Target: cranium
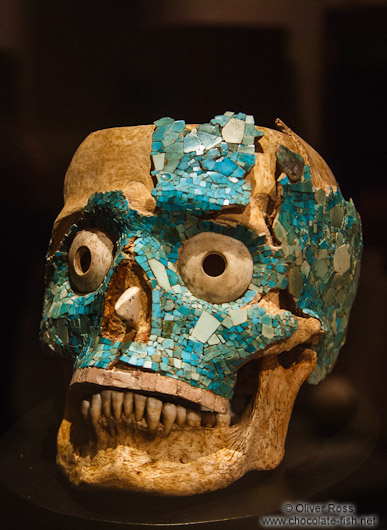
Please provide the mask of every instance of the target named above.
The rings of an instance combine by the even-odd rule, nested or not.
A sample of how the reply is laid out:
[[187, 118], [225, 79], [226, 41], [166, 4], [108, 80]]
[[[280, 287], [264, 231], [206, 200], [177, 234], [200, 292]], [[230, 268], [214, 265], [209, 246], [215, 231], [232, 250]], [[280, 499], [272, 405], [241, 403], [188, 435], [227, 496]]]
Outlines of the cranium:
[[350, 308], [355, 297], [361, 249], [361, 223], [352, 201], [346, 203], [328, 166], [313, 149], [278, 120], [279, 131], [255, 126], [252, 115], [226, 113], [198, 126], [164, 117], [151, 125], [100, 130], [87, 137], [74, 156], [65, 178], [64, 207], [55, 222], [47, 259], [46, 290], [41, 336], [50, 349], [74, 361], [74, 369], [67, 394], [65, 413], [59, 430], [57, 461], [73, 484], [175, 495], [190, 495], [225, 487], [248, 471], [275, 468], [283, 457], [287, 427], [298, 390], [305, 380], [316, 384], [330, 371], [345, 340]]

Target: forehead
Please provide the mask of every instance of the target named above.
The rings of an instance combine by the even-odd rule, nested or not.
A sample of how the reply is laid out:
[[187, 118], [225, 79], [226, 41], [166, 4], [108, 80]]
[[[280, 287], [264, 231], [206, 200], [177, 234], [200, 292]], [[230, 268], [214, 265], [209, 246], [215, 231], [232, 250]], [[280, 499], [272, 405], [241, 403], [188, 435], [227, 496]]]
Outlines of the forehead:
[[[264, 210], [270, 198], [276, 200], [276, 149], [280, 143], [300, 153], [300, 143], [291, 135], [254, 125], [252, 116], [226, 114], [216, 117], [207, 124], [187, 125], [183, 121], [164, 118], [151, 125], [115, 128], [98, 131], [88, 136], [75, 153], [66, 175], [64, 191], [65, 204], [56, 221], [54, 231], [61, 220], [82, 210], [93, 193], [121, 189], [126, 196], [132, 208], [142, 213], [152, 213], [156, 205], [165, 210], [187, 209], [202, 213], [230, 211], [230, 207], [260, 206]], [[308, 153], [314, 183], [318, 188], [336, 183], [326, 164], [321, 173], [321, 158], [304, 142], [302, 149]], [[319, 164], [319, 172], [313, 172], [316, 157]], [[315, 182], [320, 179], [323, 172], [323, 182]]]

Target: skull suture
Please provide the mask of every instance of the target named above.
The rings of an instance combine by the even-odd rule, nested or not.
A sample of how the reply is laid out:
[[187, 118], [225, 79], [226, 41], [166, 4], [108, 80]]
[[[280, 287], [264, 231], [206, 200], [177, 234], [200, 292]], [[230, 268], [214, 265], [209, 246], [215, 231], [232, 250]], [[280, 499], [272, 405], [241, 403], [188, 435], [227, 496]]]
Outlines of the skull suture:
[[329, 372], [345, 339], [349, 313], [357, 287], [361, 246], [361, 225], [353, 203], [344, 201], [331, 172], [319, 155], [280, 121], [281, 132], [255, 126], [251, 115], [225, 113], [198, 127], [164, 117], [153, 125], [110, 129], [91, 134], [78, 149], [69, 168], [65, 184], [65, 205], [56, 222], [48, 255], [46, 296], [41, 331], [42, 339], [53, 350], [74, 360], [74, 373], [68, 390], [65, 414], [58, 435], [58, 462], [72, 483], [176, 495], [188, 495], [223, 488], [251, 469], [273, 469], [282, 460], [289, 417], [299, 388], [306, 379], [315, 384]]

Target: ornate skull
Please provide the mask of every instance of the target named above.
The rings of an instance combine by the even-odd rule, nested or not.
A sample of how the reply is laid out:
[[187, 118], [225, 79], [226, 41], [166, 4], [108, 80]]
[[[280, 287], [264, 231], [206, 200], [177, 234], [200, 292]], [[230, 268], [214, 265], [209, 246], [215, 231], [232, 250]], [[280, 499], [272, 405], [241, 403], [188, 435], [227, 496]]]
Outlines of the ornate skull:
[[127, 489], [173, 495], [190, 495], [225, 487], [251, 469], [273, 469], [282, 459], [287, 428], [295, 398], [303, 381], [318, 383], [330, 371], [345, 340], [349, 313], [356, 291], [362, 242], [360, 221], [352, 200], [346, 203], [328, 166], [310, 146], [278, 120], [280, 132], [254, 125], [253, 116], [228, 112], [198, 126], [164, 117], [153, 125], [107, 129], [90, 134], [78, 149], [65, 176], [65, 205], [55, 222], [47, 259], [46, 288], [41, 337], [51, 350], [74, 361], [74, 370], [67, 394], [65, 413], [58, 435], [58, 463], [74, 485]]

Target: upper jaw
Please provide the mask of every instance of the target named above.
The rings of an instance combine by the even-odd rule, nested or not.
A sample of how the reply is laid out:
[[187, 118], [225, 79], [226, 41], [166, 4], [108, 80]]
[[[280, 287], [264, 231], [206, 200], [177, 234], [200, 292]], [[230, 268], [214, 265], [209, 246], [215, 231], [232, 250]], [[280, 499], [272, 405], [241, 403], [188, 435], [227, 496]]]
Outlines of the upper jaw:
[[[119, 391], [127, 390], [155, 398], [161, 402], [182, 403], [192, 409], [208, 411], [222, 415], [230, 414], [230, 401], [226, 398], [216, 394], [210, 390], [192, 386], [187, 382], [147, 370], [135, 368], [128, 365], [123, 365], [123, 369], [119, 369], [117, 365], [110, 369], [105, 369], [93, 367], [78, 368], [74, 372], [70, 382], [70, 388], [74, 390], [79, 389], [84, 391], [88, 387], [89, 393], [96, 393], [107, 388]], [[297, 317], [298, 325], [296, 332], [286, 340], [277, 342], [256, 353], [253, 357], [260, 358], [272, 355], [277, 356], [285, 352], [294, 351], [299, 347], [307, 347], [317, 341], [321, 333], [321, 324], [317, 319]], [[278, 313], [279, 308], [268, 302], [267, 309]], [[245, 364], [252, 360], [251, 357]]]
[[198, 387], [194, 387], [183, 381], [156, 373], [135, 369], [128, 366], [125, 370], [116, 370], [118, 369], [107, 370], [93, 367], [77, 369], [74, 373], [70, 382], [70, 386], [87, 383], [98, 385], [102, 387], [111, 387], [119, 389], [126, 389], [135, 391], [150, 392], [163, 396], [167, 396], [173, 398], [180, 398], [202, 406], [209, 410], [223, 414], [228, 412], [229, 404], [229, 400], [210, 391]]
[[[109, 370], [93, 367], [79, 368], [73, 374], [70, 384], [71, 394], [78, 397], [75, 408], [93, 429], [108, 428], [108, 422], [119, 422], [122, 427], [130, 425], [130, 429], [146, 435], [162, 434], [169, 436], [172, 430], [177, 432], [183, 427], [225, 427], [231, 424], [245, 423], [250, 416], [254, 400], [259, 388], [260, 368], [251, 376], [251, 363], [246, 363], [247, 373], [242, 366], [238, 372], [238, 381], [233, 400], [229, 400], [208, 390], [192, 386], [186, 382], [156, 373], [127, 366], [123, 369], [113, 368]], [[298, 331], [292, 338], [267, 348], [260, 356], [262, 361], [266, 358], [276, 358], [279, 368], [281, 364], [280, 355], [290, 350], [295, 354], [291, 358], [297, 362], [302, 352], [315, 337], [320, 329], [320, 323], [313, 318], [303, 319], [299, 317], [300, 323]], [[255, 386], [251, 392], [251, 382]], [[247, 380], [243, 374], [249, 374]], [[246, 386], [250, 386], [250, 390], [246, 391]], [[241, 374], [242, 385], [239, 380]]]

